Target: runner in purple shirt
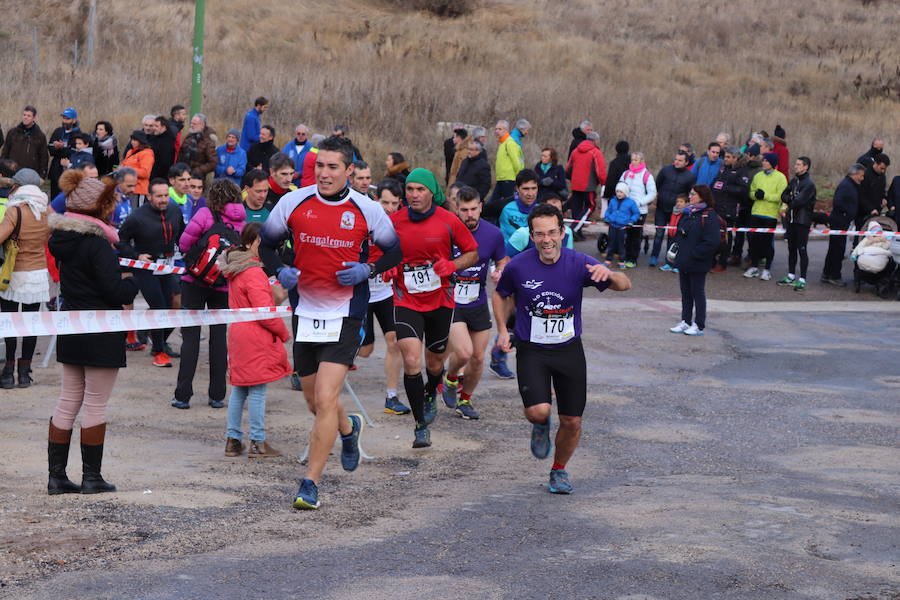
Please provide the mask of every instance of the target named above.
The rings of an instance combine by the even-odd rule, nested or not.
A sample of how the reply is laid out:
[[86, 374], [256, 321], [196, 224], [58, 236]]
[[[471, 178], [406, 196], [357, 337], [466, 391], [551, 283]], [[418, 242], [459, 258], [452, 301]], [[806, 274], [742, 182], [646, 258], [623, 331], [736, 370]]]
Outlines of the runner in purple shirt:
[[499, 345], [506, 351], [511, 351], [510, 334], [506, 326], [507, 317], [516, 310], [517, 380], [526, 418], [532, 423], [531, 449], [534, 456], [543, 459], [550, 454], [551, 385], [556, 392], [560, 424], [556, 437], [556, 447], [548, 488], [551, 493], [569, 494], [573, 491], [565, 467], [577, 447], [580, 436], [582, 415], [586, 404], [586, 361], [580, 336], [582, 332], [581, 311], [583, 289], [591, 285], [599, 290], [627, 291], [631, 286], [630, 280], [621, 272], [612, 272], [590, 256], [562, 247], [564, 226], [562, 213], [554, 206], [543, 204], [534, 209], [528, 217], [528, 225], [535, 247], [515, 256], [505, 268], [494, 292], [492, 301], [499, 332]]
[[[454, 408], [459, 416], [466, 420], [479, 419], [479, 414], [472, 405], [471, 398], [483, 372], [485, 351], [490, 338], [491, 320], [486, 291], [487, 280], [491, 260], [495, 263], [495, 270], [490, 276], [494, 283], [498, 281], [504, 267], [509, 260], [506, 256], [503, 237], [499, 228], [480, 218], [483, 204], [478, 192], [469, 186], [460, 189], [457, 196], [457, 214], [473, 235], [478, 245], [478, 261], [471, 267], [456, 273], [454, 314], [449, 337], [450, 351], [447, 370], [442, 385], [442, 397], [448, 408]], [[465, 379], [460, 385], [460, 372], [465, 367]]]

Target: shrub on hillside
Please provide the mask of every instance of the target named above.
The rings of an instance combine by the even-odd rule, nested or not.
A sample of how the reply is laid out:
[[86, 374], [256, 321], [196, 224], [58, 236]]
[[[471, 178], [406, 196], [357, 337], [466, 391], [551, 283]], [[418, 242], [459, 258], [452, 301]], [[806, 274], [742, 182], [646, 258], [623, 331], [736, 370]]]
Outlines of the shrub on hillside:
[[427, 12], [439, 17], [446, 18], [456, 18], [467, 15], [474, 11], [476, 4], [476, 0], [386, 0], [386, 3], [391, 6], [402, 10]]

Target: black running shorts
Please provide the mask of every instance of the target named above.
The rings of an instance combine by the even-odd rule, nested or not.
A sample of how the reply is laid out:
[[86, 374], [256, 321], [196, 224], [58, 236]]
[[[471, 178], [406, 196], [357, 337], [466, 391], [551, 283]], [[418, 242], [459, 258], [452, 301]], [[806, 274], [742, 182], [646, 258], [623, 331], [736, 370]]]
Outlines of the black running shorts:
[[582, 343], [580, 337], [570, 344], [548, 347], [539, 346], [525, 341], [518, 341], [516, 358], [518, 387], [525, 407], [551, 402], [551, 384], [556, 393], [558, 414], [568, 416], [582, 417], [586, 403], [586, 362]]
[[472, 307], [464, 306], [454, 308], [453, 323], [461, 322], [465, 323], [469, 332], [477, 332], [490, 330], [492, 326], [490, 311], [487, 303]]
[[449, 332], [453, 317], [453, 309], [446, 307], [442, 307], [425, 312], [419, 312], [409, 308], [400, 306], [394, 306], [394, 319], [398, 340], [415, 337], [420, 340], [424, 340], [426, 349], [439, 355], [446, 351], [449, 337]]
[[340, 364], [348, 366], [352, 365], [362, 341], [364, 332], [361, 319], [344, 317], [338, 341], [329, 343], [307, 342], [299, 342], [295, 341], [293, 345], [294, 365], [298, 374], [302, 377], [308, 376], [316, 373], [320, 363], [325, 362]]
[[362, 345], [366, 346], [374, 343], [375, 339], [374, 326], [374, 322], [376, 318], [383, 334], [395, 331], [393, 297], [390, 296], [383, 300], [368, 304], [368, 310], [365, 335]]

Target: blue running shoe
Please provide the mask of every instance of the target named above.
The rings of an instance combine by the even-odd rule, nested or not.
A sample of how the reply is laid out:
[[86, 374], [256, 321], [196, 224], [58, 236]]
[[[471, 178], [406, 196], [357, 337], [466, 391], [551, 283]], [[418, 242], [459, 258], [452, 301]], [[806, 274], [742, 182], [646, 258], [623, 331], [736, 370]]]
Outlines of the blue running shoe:
[[443, 379], [443, 384], [441, 390], [442, 397], [445, 404], [448, 408], [453, 409], [457, 407], [457, 394], [459, 387], [459, 381], [452, 382], [448, 380], [446, 376]]
[[456, 405], [456, 412], [463, 420], [478, 420], [480, 417], [479, 413], [473, 407], [470, 400], [460, 400]]
[[208, 405], [212, 408], [222, 408], [226, 405], [225, 404], [223, 400], [215, 400], [210, 398], [208, 401]]
[[548, 490], [550, 493], [559, 494], [570, 494], [573, 492], [573, 488], [569, 481], [568, 475], [567, 471], [560, 469], [551, 470], [549, 479]]
[[290, 377], [291, 389], [295, 391], [302, 391], [302, 386], [301, 379], [298, 373], [295, 370]]
[[424, 421], [425, 425], [430, 425], [435, 419], [437, 415], [436, 397], [437, 391], [426, 395], [424, 403]]
[[669, 272], [673, 270], [673, 269], [669, 264], [665, 264], [659, 267], [659, 271]]
[[397, 396], [386, 397], [384, 408], [384, 412], [388, 414], [401, 415], [407, 414], [411, 412], [410, 408], [400, 402]]
[[171, 406], [178, 409], [189, 409], [190, 407], [189, 401], [180, 401], [176, 398], [172, 398], [170, 402]]
[[300, 510], [315, 510], [319, 508], [320, 504], [318, 497], [318, 489], [315, 483], [311, 480], [307, 479], [303, 479], [300, 483], [299, 490], [292, 503], [293, 508]]
[[430, 433], [426, 425], [416, 425], [414, 433], [414, 441], [412, 445], [413, 448], [425, 448], [431, 446]]
[[341, 457], [341, 463], [344, 470], [353, 472], [357, 467], [360, 460], [359, 440], [364, 424], [362, 416], [356, 413], [348, 415], [352, 428], [351, 433], [345, 436], [341, 435], [342, 446]]
[[548, 457], [551, 451], [550, 430], [551, 425], [549, 417], [547, 423], [543, 424], [533, 424], [531, 438], [531, 451], [534, 456], [539, 459], [544, 459]]
[[648, 262], [648, 267], [652, 267], [657, 266], [658, 261], [658, 257], [654, 256], [651, 256]]

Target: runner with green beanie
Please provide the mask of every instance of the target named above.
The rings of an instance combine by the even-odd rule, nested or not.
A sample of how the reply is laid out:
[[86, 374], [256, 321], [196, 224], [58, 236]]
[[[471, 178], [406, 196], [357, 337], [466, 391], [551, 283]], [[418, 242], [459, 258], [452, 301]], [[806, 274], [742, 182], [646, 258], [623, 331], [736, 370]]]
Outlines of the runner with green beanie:
[[406, 178], [406, 184], [417, 183], [425, 186], [433, 195], [432, 201], [439, 206], [443, 206], [446, 200], [445, 195], [435, 176], [430, 170], [421, 167], [413, 170]]

